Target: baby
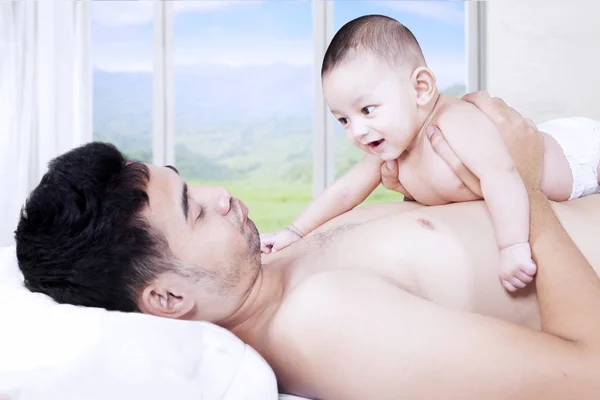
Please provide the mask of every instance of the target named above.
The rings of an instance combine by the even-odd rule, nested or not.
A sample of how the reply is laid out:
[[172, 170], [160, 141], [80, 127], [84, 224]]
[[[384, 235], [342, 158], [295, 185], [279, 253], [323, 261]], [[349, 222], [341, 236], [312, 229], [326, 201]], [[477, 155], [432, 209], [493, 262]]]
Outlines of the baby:
[[[529, 244], [529, 208], [526, 190], [500, 135], [487, 116], [470, 103], [438, 92], [434, 74], [428, 68], [419, 44], [408, 28], [391, 18], [378, 15], [367, 15], [349, 22], [336, 33], [325, 54], [321, 72], [324, 97], [333, 115], [342, 125], [349, 140], [366, 154], [353, 168], [315, 199], [290, 226], [278, 232], [261, 236], [261, 246], [264, 252], [277, 251], [289, 245], [327, 221], [353, 208], [365, 200], [381, 181], [380, 171], [383, 161], [398, 160], [398, 179], [405, 197], [427, 205], [436, 205], [482, 199], [479, 195], [469, 190], [432, 148], [423, 130], [430, 124], [439, 127], [454, 152], [480, 180], [482, 196], [488, 207], [494, 227], [500, 255], [500, 276], [503, 286], [510, 291], [516, 291], [531, 282], [536, 272]], [[600, 124], [592, 120], [572, 118], [553, 121], [541, 126], [541, 130], [553, 131], [552, 135], [545, 134], [545, 156], [542, 189], [551, 200], [562, 201], [598, 192], [598, 164], [600, 160]]]

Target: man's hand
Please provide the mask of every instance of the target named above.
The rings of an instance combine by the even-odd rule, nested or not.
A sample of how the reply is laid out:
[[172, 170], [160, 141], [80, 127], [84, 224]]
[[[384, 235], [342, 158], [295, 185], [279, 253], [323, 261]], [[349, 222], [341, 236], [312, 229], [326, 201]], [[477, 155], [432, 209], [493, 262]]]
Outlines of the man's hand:
[[414, 199], [403, 186], [400, 182], [398, 176], [398, 160], [390, 160], [381, 164], [380, 172], [381, 174], [381, 183], [386, 189], [398, 192], [404, 195], [404, 201], [414, 201]]
[[[527, 189], [531, 191], [539, 191], [543, 162], [543, 138], [532, 121], [524, 118], [515, 110], [507, 106], [505, 102], [498, 98], [491, 98], [487, 92], [476, 92], [464, 95], [463, 100], [472, 103], [488, 117], [496, 127], [502, 137]], [[481, 196], [481, 187], [478, 179], [462, 162], [456, 155], [444, 137], [442, 132], [436, 126], [429, 126], [426, 130], [426, 134], [430, 141], [433, 148], [452, 169], [471, 191]], [[388, 188], [394, 185], [392, 177], [388, 175], [383, 185]], [[382, 168], [382, 178], [384, 175], [384, 168]]]
[[[430, 125], [426, 131], [426, 136], [430, 139], [432, 146], [435, 150], [472, 192], [482, 198], [482, 193], [479, 179], [467, 168], [450, 147], [437, 127]], [[414, 200], [400, 182], [398, 176], [398, 160], [384, 162], [381, 167], [381, 183], [386, 189], [398, 192], [404, 194], [406, 200], [412, 201]]]
[[464, 95], [463, 100], [471, 103], [483, 112], [494, 124], [500, 133], [510, 153], [527, 189], [536, 191], [540, 189], [541, 176], [542, 176], [544, 149], [542, 136], [533, 122], [523, 117], [515, 110], [507, 105], [501, 98], [491, 98], [487, 92], [476, 92]]
[[480, 197], [483, 197], [480, 181], [478, 177], [466, 167], [447, 142], [442, 133], [436, 126], [428, 126], [425, 132], [433, 148], [440, 156], [451, 168], [455, 173], [472, 192]]
[[[498, 98], [491, 98], [487, 92], [476, 92], [464, 95], [463, 100], [472, 103], [488, 117], [496, 127], [502, 137], [527, 189], [531, 191], [539, 191], [543, 164], [543, 137], [533, 122], [524, 118], [512, 108], [508, 107], [504, 101]], [[429, 126], [426, 130], [426, 134], [429, 139], [434, 150], [439, 154], [471, 191], [480, 196], [482, 195], [479, 179], [470, 171], [456, 155], [445, 139], [442, 132], [436, 126]], [[392, 161], [392, 168], [388, 168], [387, 163], [383, 164], [381, 168], [382, 185], [388, 189], [400, 192], [404, 190], [398, 179], [397, 162]]]

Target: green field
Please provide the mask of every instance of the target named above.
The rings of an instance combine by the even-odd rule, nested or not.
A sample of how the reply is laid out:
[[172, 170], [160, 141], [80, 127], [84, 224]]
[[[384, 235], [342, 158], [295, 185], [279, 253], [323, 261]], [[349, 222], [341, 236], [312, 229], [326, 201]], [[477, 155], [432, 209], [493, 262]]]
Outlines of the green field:
[[[255, 223], [260, 232], [268, 232], [280, 229], [291, 223], [296, 216], [307, 206], [312, 199], [312, 185], [296, 183], [255, 181], [251, 180], [239, 181], [203, 181], [187, 180], [190, 185], [210, 185], [227, 187], [234, 196], [241, 199], [249, 209], [249, 216]], [[380, 186], [363, 204], [382, 202], [398, 201], [402, 199], [402, 194], [389, 191]]]
[[[213, 145], [211, 149], [212, 157], [207, 159], [180, 148], [176, 155], [177, 165], [188, 184], [222, 186], [227, 187], [234, 197], [240, 198], [249, 208], [249, 216], [255, 223], [260, 232], [268, 232], [280, 229], [291, 223], [294, 219], [313, 199], [312, 143], [310, 133], [296, 129], [286, 132], [284, 126], [290, 127], [292, 124], [289, 120], [287, 124], [274, 124], [269, 130], [266, 126], [256, 127], [256, 131], [263, 134], [275, 131], [284, 133], [267, 135], [269, 139], [264, 144], [260, 141], [247, 143], [246, 146], [236, 146], [236, 151], [226, 155], [214, 156], [216, 149]], [[340, 129], [336, 138], [336, 179], [342, 175], [362, 157], [362, 152], [350, 144]], [[398, 201], [402, 199], [402, 195], [379, 186], [363, 204], [382, 202]], [[221, 173], [221, 179], [199, 178], [200, 174], [211, 177]], [[189, 147], [199, 149], [208, 147], [199, 143]], [[194, 143], [190, 137], [187, 143]], [[241, 149], [247, 150], [240, 154]]]

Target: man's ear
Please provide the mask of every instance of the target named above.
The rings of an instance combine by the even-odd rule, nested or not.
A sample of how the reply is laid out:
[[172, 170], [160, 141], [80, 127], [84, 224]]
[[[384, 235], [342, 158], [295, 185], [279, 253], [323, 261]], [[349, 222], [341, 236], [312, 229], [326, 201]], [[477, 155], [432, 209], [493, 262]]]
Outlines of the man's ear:
[[194, 300], [184, 291], [177, 288], [177, 286], [168, 286], [163, 282], [159, 280], [152, 283], [143, 290], [141, 297], [141, 308], [143, 312], [153, 315], [167, 318], [180, 319], [191, 313], [194, 308]]
[[426, 67], [418, 67], [411, 76], [411, 83], [416, 93], [416, 97], [417, 105], [424, 106], [433, 100], [437, 98], [436, 93], [437, 95], [436, 81], [435, 76], [431, 70]]

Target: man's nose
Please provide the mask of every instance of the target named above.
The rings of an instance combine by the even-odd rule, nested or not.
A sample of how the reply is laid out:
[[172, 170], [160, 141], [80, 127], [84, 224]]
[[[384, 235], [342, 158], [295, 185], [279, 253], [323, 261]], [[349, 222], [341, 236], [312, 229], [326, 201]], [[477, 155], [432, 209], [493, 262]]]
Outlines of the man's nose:
[[227, 214], [230, 210], [231, 206], [231, 194], [226, 188], [222, 187], [216, 188], [217, 192], [217, 212], [223, 216]]

